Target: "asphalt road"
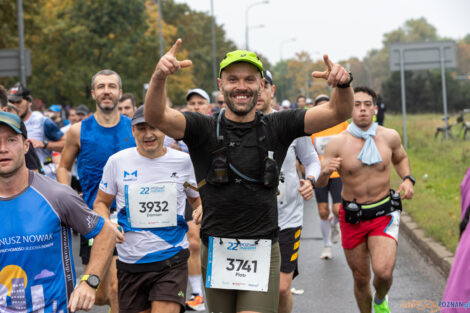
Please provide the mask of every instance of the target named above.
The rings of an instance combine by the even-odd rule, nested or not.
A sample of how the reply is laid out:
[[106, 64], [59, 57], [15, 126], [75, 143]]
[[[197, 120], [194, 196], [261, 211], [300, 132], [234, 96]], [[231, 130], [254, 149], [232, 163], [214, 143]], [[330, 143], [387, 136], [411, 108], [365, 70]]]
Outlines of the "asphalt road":
[[[319, 258], [323, 245], [320, 232], [316, 204], [314, 200], [305, 202], [304, 213], [304, 227], [302, 235], [299, 260], [300, 275], [294, 280], [293, 285], [297, 290], [301, 289], [305, 292], [301, 295], [294, 295], [294, 301], [293, 312], [304, 313], [343, 313], [358, 312], [353, 292], [353, 279], [345, 259], [340, 243], [333, 246], [333, 260], [324, 261]], [[404, 236], [400, 236], [398, 254], [394, 275], [394, 281], [389, 294], [389, 302], [392, 312], [418, 312], [417, 308], [411, 308], [401, 307], [404, 301], [425, 300], [440, 301], [445, 287], [445, 279], [441, 274]], [[77, 277], [81, 276], [83, 272], [78, 256], [78, 237], [74, 236], [73, 243]], [[100, 307], [96, 306], [89, 312], [108, 312], [109, 308], [105, 306]], [[431, 312], [431, 308], [419, 311], [420, 312]]]

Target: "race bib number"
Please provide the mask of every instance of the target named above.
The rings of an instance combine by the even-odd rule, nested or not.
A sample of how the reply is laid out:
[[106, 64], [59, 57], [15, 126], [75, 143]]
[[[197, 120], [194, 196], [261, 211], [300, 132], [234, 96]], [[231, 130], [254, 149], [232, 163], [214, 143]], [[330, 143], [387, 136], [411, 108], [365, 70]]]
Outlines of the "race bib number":
[[206, 281], [206, 288], [215, 288], [237, 290], [246, 290], [267, 292], [269, 280], [271, 252], [271, 240], [248, 240], [242, 239], [238, 240], [226, 238], [213, 237], [209, 237], [208, 258]]
[[319, 156], [323, 156], [326, 146], [331, 139], [331, 136], [327, 136], [325, 137], [316, 137], [314, 141], [316, 151]]
[[177, 226], [177, 192], [176, 183], [163, 183], [159, 184], [141, 184], [125, 185], [126, 210], [132, 227], [139, 228], [153, 228]]

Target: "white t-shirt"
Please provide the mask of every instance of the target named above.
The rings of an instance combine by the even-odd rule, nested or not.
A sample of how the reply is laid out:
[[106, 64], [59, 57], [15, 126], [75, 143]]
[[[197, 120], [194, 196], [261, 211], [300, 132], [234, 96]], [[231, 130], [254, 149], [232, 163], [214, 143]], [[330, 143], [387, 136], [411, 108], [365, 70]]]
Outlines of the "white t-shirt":
[[[199, 193], [183, 186], [186, 181], [193, 186], [197, 185], [191, 161], [188, 154], [169, 148], [163, 156], [153, 159], [146, 158], [138, 153], [137, 148], [133, 147], [121, 151], [111, 156], [104, 168], [100, 188], [104, 192], [111, 195], [115, 195], [118, 212], [118, 223], [122, 226], [125, 233], [125, 241], [117, 246], [119, 260], [125, 263], [150, 263], [165, 260], [175, 255], [183, 249], [188, 248], [186, 233], [188, 228], [184, 218], [186, 196], [194, 198], [199, 197]], [[151, 190], [152, 186], [162, 186], [162, 184], [176, 185], [176, 201], [177, 225], [168, 227], [150, 228], [144, 228], [132, 227], [128, 216], [129, 208], [129, 201], [126, 202], [125, 190], [131, 190], [133, 185], [147, 185]], [[127, 200], [131, 198], [128, 194]]]

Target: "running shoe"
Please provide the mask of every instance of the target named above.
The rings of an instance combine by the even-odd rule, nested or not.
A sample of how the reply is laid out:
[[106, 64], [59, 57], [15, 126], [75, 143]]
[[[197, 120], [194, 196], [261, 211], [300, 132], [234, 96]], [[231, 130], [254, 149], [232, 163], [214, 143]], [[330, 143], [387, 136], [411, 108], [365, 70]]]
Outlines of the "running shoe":
[[320, 256], [321, 259], [326, 259], [324, 260], [332, 259], [332, 247], [330, 246], [324, 246], [324, 247]]
[[188, 310], [201, 311], [205, 311], [205, 309], [204, 298], [201, 296], [197, 294], [193, 294], [190, 299], [191, 300], [186, 301], [186, 307]]
[[388, 305], [388, 296], [387, 294], [383, 302], [379, 305], [376, 304], [374, 300], [375, 300], [375, 292], [372, 299], [373, 299], [374, 312], [377, 313], [389, 313], [391, 312], [390, 309]]
[[330, 229], [330, 234], [331, 242], [335, 244], [338, 243], [339, 239], [339, 228], [337, 223], [336, 225], [332, 225]]

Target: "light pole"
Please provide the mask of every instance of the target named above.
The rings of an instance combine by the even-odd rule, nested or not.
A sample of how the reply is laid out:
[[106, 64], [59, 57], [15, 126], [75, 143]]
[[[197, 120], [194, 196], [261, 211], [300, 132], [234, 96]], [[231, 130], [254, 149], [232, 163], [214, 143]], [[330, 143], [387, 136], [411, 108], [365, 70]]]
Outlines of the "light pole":
[[282, 62], [283, 58], [283, 54], [282, 52], [283, 50], [283, 46], [284, 44], [296, 41], [296, 37], [295, 39], [294, 37], [289, 39], [283, 40], [280, 44], [280, 59]]
[[159, 36], [159, 41], [160, 59], [164, 54], [164, 45], [162, 33], [162, 15], [161, 2], [162, 1], [158, 0], [157, 5], [158, 3], [158, 18]]
[[213, 67], [213, 78], [214, 90], [217, 90], [217, 74], [216, 55], [216, 47], [215, 28], [215, 18], [214, 11], [213, 0], [211, 0], [211, 11], [212, 21], [211, 25], [212, 41], [212, 51]]
[[249, 50], [249, 29], [250, 29], [248, 21], [248, 14], [249, 10], [255, 6], [263, 4], [268, 4], [269, 2], [269, 0], [264, 0], [252, 4], [250, 5], [246, 8], [245, 17], [245, 50]]
[[249, 43], [248, 38], [249, 38], [248, 35], [249, 31], [253, 29], [259, 28], [263, 28], [266, 26], [263, 24], [258, 24], [260, 25], [256, 25], [250, 26], [248, 27], [248, 31], [246, 36], [248, 37], [246, 37], [247, 41], [247, 45], [246, 50], [250, 49], [248, 47], [248, 41]]
[[[280, 60], [282, 64], [283, 58], [283, 52], [282, 54], [283, 49], [283, 45], [287, 43], [296, 41], [296, 39], [296, 38], [294, 37], [281, 41], [280, 46]], [[281, 102], [284, 98], [284, 84], [280, 84], [280, 88]], [[280, 65], [283, 66], [284, 66], [284, 65]], [[286, 66], [287, 68], [287, 65], [285, 65]]]
[[23, 5], [22, 0], [17, 0], [17, 15], [18, 29], [19, 47], [20, 79], [21, 83], [25, 86], [26, 86], [26, 76], [25, 61], [24, 32], [23, 11]]

